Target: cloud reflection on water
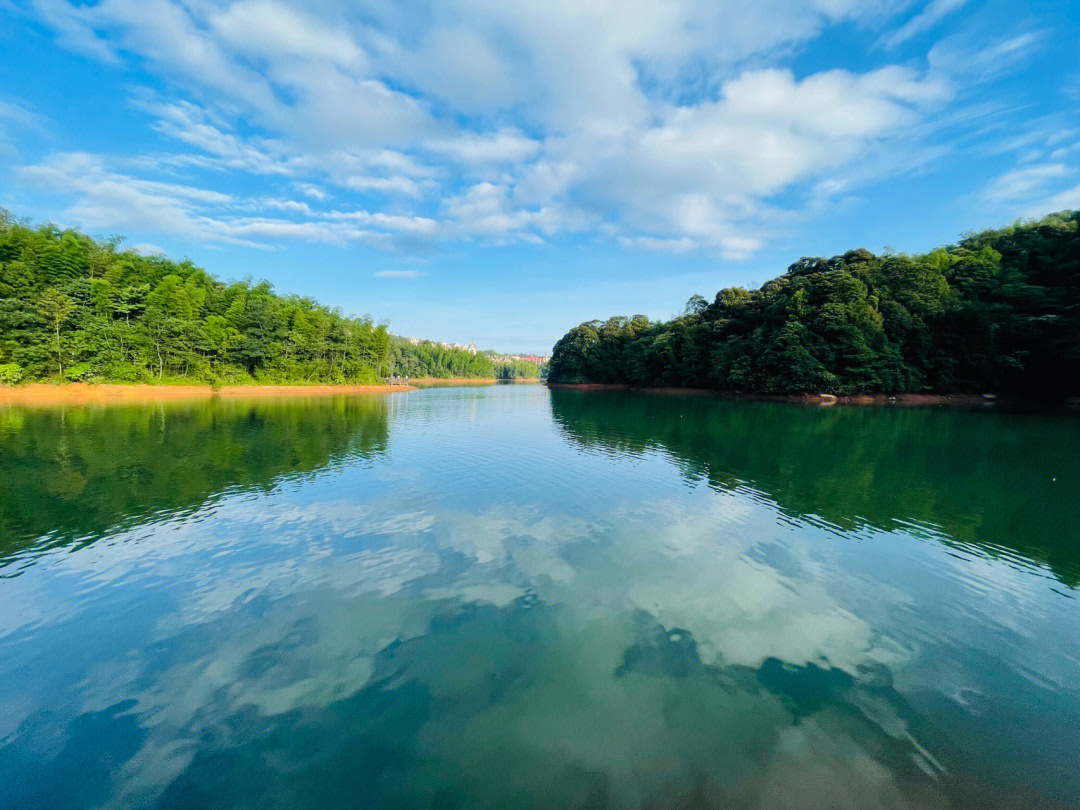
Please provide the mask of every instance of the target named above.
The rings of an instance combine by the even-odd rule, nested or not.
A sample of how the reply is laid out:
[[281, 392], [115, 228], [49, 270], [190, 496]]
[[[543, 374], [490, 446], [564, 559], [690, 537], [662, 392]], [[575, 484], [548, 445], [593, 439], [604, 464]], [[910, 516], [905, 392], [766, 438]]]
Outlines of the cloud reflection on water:
[[[268, 491], [231, 493], [194, 511], [109, 534], [78, 550], [45, 549], [17, 576], [4, 580], [0, 635], [4, 712], [0, 736], [9, 766], [0, 775], [28, 795], [48, 784], [78, 805], [306, 804], [355, 800], [361, 782], [369, 804], [428, 805], [444, 790], [471, 806], [636, 806], [652, 801], [808, 806], [1012, 805], [1078, 796], [1067, 729], [1078, 717], [1080, 642], [1062, 634], [1077, 617], [1076, 601], [1058, 596], [1055, 579], [1004, 557], [964, 553], [914, 532], [865, 526], [845, 530], [794, 517], [759, 492], [688, 485], [669, 459], [587, 455], [579, 464], [606, 475], [577, 497], [555, 498], [560, 483], [540, 459], [575, 457], [574, 443], [522, 442], [513, 463], [539, 465], [532, 489], [501, 487], [497, 455], [452, 489], [447, 475], [460, 476], [459, 436], [423, 453], [406, 438], [375, 465], [343, 465], [334, 474], [284, 481]], [[104, 756], [83, 766], [93, 778], [64, 783], [65, 768], [83, 756], [91, 733]], [[1021, 716], [1040, 721], [1040, 743], [1023, 747], [1010, 725]], [[484, 392], [461, 403], [471, 425], [484, 424]], [[1023, 780], [1002, 783], [998, 756], [1020, 763]], [[456, 407], [439, 401], [447, 424], [455, 426]]]

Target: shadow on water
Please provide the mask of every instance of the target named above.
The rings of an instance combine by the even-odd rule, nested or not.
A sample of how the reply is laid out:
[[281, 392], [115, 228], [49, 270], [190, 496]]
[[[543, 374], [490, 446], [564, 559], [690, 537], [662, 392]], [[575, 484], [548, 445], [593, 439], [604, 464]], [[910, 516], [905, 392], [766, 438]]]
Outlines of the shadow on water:
[[280, 400], [216, 400], [194, 403], [162, 403], [154, 405], [29, 409], [9, 406], [0, 410], [0, 560], [39, 541], [62, 544], [123, 528], [147, 519], [196, 508], [226, 491], [270, 488], [285, 479], [310, 473], [344, 461], [371, 458], [387, 450], [389, 404], [381, 397], [336, 397]]
[[945, 539], [974, 544], [990, 551], [1014, 552], [1049, 565], [1060, 579], [1071, 586], [1080, 585], [1080, 547], [1073, 494], [1080, 490], [1080, 420], [1070, 415], [1040, 415], [947, 408], [854, 407], [817, 408], [790, 404], [628, 393], [556, 389], [551, 392], [552, 415], [564, 434], [580, 445], [615, 453], [664, 452], [678, 463], [687, 479], [702, 480], [717, 489], [747, 488], [761, 492], [791, 516], [817, 518], [847, 529], [866, 524], [888, 530], [904, 523], [945, 535]]

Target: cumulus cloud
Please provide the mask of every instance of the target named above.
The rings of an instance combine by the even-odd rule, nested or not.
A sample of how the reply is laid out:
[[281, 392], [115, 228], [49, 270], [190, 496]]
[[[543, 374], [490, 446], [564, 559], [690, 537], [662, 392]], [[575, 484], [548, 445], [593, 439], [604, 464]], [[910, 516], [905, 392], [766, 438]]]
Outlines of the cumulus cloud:
[[[582, 188], [598, 207], [614, 207], [622, 212], [622, 221], [637, 231], [654, 230], [649, 236], [716, 246], [732, 258], [750, 254], [761, 244], [753, 224], [769, 198], [788, 187], [855, 160], [873, 141], [917, 120], [919, 106], [948, 98], [950, 90], [943, 81], [896, 66], [861, 75], [840, 71], [816, 74], [799, 81], [790, 71], [768, 69], [744, 73], [722, 86], [719, 99], [689, 107], [668, 106], [653, 124], [634, 130], [632, 137], [598, 138], [588, 143], [568, 141], [550, 148], [563, 159], [563, 176]], [[687, 242], [675, 241], [672, 245], [682, 248]]]
[[[315, 5], [272, 0], [239, 0], [215, 4], [159, 0], [103, 0], [91, 7], [57, 0], [37, 0], [32, 7], [62, 45], [106, 62], [134, 62], [159, 79], [169, 98], [142, 96], [134, 102], [153, 117], [154, 129], [189, 151], [147, 163], [290, 178], [293, 188], [317, 203], [328, 199], [331, 187], [367, 213], [368, 221], [320, 216], [307, 223], [248, 222], [242, 239], [278, 234], [351, 240], [346, 226], [408, 232], [416, 237], [539, 241], [586, 229], [634, 248], [677, 251], [705, 249], [731, 257], [745, 257], [760, 248], [778, 195], [801, 189], [808, 193], [830, 173], [844, 169], [851, 179], [876, 146], [917, 125], [955, 93], [953, 51], [940, 50], [925, 69], [891, 64], [862, 72], [827, 70], [803, 75], [761, 65], [840, 22], [881, 27], [909, 6], [906, 0], [764, 0], [752, 7], [732, 2], [634, 0], [616, 5], [595, 0], [458, 0], [423, 9], [376, 3], [362, 10], [334, 0]], [[186, 219], [172, 220], [177, 203], [161, 204], [159, 222], [197, 238], [235, 229], [236, 222], [208, 223], [219, 214], [180, 195]], [[961, 0], [935, 0], [891, 36], [899, 42], [956, 9]], [[110, 227], [131, 227], [119, 192], [94, 220], [117, 217]], [[1011, 42], [1014, 53], [1028, 44]]]
[[531, 208], [515, 206], [508, 186], [485, 181], [473, 185], [461, 194], [449, 198], [443, 207], [450, 231], [457, 235], [471, 237], [493, 237], [499, 242], [517, 239], [538, 241], [537, 232], [549, 235], [560, 232], [582, 230], [589, 225], [589, 214], [557, 203]]

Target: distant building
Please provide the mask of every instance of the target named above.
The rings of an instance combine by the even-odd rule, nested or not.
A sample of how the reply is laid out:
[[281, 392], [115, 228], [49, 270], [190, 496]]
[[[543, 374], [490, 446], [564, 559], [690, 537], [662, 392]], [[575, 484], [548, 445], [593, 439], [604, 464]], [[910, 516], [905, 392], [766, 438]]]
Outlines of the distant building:
[[538, 365], [542, 365], [550, 360], [550, 355], [522, 354], [504, 354], [490, 353], [491, 360], [494, 362], [528, 362]]

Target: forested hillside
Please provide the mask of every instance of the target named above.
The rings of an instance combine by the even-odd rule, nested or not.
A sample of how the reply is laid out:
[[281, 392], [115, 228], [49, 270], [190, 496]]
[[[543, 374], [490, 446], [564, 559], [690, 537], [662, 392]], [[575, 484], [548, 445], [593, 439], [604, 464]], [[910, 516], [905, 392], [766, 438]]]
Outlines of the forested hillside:
[[1080, 393], [1080, 211], [1058, 213], [1041, 220], [968, 236], [958, 243], [921, 255], [875, 255], [861, 248], [830, 259], [802, 258], [760, 289], [723, 288], [711, 303], [693, 295], [682, 315], [667, 322], [652, 322], [643, 315], [587, 322], [571, 330], [555, 345], [548, 379], [554, 382], [621, 383], [644, 386], [692, 386], [744, 392], [1004, 392], [1035, 397], [1071, 396]]
[[308, 382], [367, 383], [395, 374], [417, 377], [493, 377], [490, 359], [461, 350], [413, 346], [390, 335], [387, 326], [368, 317], [348, 317], [307, 297], [278, 295], [269, 283], [223, 282], [192, 263], [121, 250], [118, 240], [97, 240], [76, 231], [22, 224], [0, 209], [0, 383], [49, 379], [63, 380], [301, 383]]

